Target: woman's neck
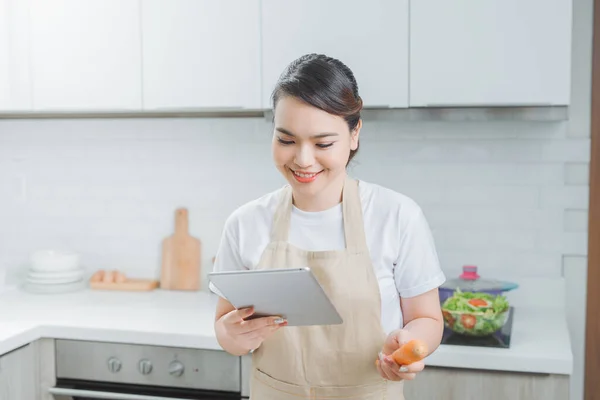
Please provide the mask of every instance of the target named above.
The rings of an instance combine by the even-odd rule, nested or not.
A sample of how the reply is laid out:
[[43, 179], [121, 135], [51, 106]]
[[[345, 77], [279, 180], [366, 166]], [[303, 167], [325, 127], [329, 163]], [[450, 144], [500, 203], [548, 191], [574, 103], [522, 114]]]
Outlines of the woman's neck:
[[344, 185], [346, 178], [346, 174], [342, 174], [337, 179], [331, 182], [320, 192], [316, 194], [307, 196], [303, 196], [297, 193], [293, 193], [293, 203], [299, 210], [310, 212], [317, 212], [326, 210], [331, 208], [338, 204], [342, 201], [342, 194]]

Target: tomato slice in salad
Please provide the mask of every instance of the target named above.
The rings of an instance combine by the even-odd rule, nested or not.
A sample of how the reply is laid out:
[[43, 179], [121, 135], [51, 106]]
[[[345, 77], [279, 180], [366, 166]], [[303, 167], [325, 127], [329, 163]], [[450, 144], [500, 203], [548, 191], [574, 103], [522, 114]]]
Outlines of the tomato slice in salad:
[[467, 329], [471, 329], [475, 326], [477, 321], [475, 316], [466, 314], [465, 314], [461, 316], [461, 322], [463, 326]]
[[489, 304], [486, 300], [478, 298], [473, 298], [468, 301], [468, 303], [474, 306], [479, 307], [487, 307]]

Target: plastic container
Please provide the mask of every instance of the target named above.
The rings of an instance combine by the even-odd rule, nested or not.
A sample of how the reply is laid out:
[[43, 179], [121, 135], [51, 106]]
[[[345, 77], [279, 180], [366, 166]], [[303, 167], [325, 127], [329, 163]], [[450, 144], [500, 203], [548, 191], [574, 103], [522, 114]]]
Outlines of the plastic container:
[[467, 265], [463, 267], [463, 273], [457, 278], [447, 280], [439, 289], [439, 294], [441, 303], [453, 295], [456, 289], [458, 288], [463, 292], [480, 292], [487, 293], [494, 296], [500, 295], [508, 291], [518, 288], [518, 284], [510, 282], [490, 279], [481, 279], [477, 272], [477, 266]]

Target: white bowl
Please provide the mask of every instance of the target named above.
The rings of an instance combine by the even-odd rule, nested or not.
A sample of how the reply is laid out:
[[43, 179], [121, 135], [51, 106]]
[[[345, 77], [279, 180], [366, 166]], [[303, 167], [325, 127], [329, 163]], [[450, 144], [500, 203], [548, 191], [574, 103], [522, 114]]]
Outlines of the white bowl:
[[84, 277], [84, 269], [78, 269], [70, 271], [35, 271], [30, 269], [27, 273], [27, 277], [33, 279], [37, 280], [54, 279], [71, 279], [75, 278], [80, 279]]
[[78, 254], [73, 252], [69, 252], [52, 250], [42, 250], [34, 252], [31, 256], [31, 269], [35, 271], [69, 271], [78, 269], [80, 258]]

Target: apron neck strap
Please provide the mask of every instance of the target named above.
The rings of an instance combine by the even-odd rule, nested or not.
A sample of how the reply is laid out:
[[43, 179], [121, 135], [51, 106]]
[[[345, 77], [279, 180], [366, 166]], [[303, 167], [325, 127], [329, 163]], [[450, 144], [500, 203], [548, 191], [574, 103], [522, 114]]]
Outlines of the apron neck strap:
[[277, 242], [288, 242], [288, 235], [290, 228], [290, 224], [292, 208], [292, 191], [291, 186], [287, 185], [281, 190], [279, 201], [272, 222], [271, 240]]
[[[343, 189], [342, 198], [343, 221], [346, 244], [347, 249], [353, 251], [362, 251], [367, 249], [364, 227], [362, 208], [358, 186], [358, 181], [346, 177]], [[287, 242], [289, 233], [292, 209], [292, 190], [290, 186], [286, 185], [281, 192], [280, 199], [273, 218], [271, 237], [273, 241], [280, 241]]]
[[344, 185], [342, 206], [343, 212], [343, 223], [347, 249], [353, 252], [367, 250], [363, 214], [358, 185], [358, 181], [347, 177]]

